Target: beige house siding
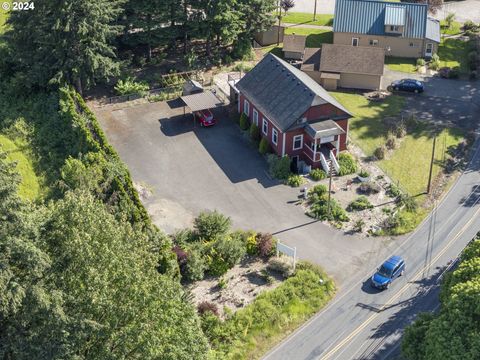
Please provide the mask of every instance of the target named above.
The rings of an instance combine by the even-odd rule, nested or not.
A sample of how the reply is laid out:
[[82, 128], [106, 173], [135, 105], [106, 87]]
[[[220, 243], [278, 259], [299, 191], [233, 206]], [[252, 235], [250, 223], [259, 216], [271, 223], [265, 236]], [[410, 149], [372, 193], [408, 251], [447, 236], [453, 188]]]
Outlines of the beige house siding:
[[324, 78], [323, 80], [322, 78], [320, 83], [325, 89], [330, 91], [335, 90], [337, 89], [338, 81], [337, 79], [332, 79]]
[[304, 71], [304, 73], [305, 73], [314, 80], [318, 83], [321, 84], [321, 72], [319, 71]]
[[382, 77], [377, 75], [356, 74], [346, 73], [341, 73], [339, 82], [338, 86], [343, 88], [364, 89], [375, 90], [379, 90], [381, 87], [381, 81]]
[[[436, 53], [438, 48], [438, 44], [427, 39], [413, 39], [398, 37], [376, 35], [372, 35], [349, 33], [338, 33], [334, 33], [334, 44], [352, 45], [352, 38], [358, 38], [359, 40], [358, 46], [370, 46], [370, 40], [377, 40], [378, 44], [375, 46], [386, 48], [390, 47], [390, 51], [386, 51], [387, 56], [407, 57], [416, 58], [423, 57], [425, 54], [425, 48], [427, 43], [431, 42], [433, 45], [433, 53]], [[415, 46], [409, 46], [411, 42]]]

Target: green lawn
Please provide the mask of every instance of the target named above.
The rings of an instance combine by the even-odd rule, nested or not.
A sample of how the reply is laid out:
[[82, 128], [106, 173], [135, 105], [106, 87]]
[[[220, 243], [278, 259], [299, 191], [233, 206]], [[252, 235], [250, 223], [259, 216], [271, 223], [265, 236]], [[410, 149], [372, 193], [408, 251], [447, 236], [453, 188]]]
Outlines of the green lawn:
[[386, 56], [385, 59], [385, 63], [389, 69], [396, 71], [399, 71], [407, 73], [416, 73], [416, 59], [410, 58], [395, 57], [391, 56]]
[[306, 43], [306, 47], [320, 47], [322, 43], [333, 43], [333, 32], [328, 30], [307, 28], [295, 27], [290, 27], [285, 30], [285, 34], [290, 34], [294, 33], [298, 35], [303, 35], [307, 36]]
[[40, 180], [35, 173], [32, 161], [28, 158], [27, 151], [22, 150], [26, 145], [18, 145], [5, 136], [0, 134], [0, 146], [2, 150], [7, 153], [7, 160], [17, 163], [17, 170], [21, 177], [21, 182], [19, 186], [19, 195], [24, 199], [33, 201], [37, 199], [41, 196], [41, 190]]
[[441, 30], [442, 34], [451, 35], [455, 35], [459, 34], [463, 32], [461, 28], [463, 24], [459, 22], [455, 21], [452, 22], [450, 27], [448, 28], [446, 25], [446, 23], [443, 19], [440, 24], [441, 24]]
[[[4, 26], [8, 16], [8, 13], [0, 7], [0, 34], [2, 34], [5, 30], [5, 26]], [[11, 0], [7, 0], [6, 2], [7, 2], [11, 3], [12, 1]], [[5, 1], [5, 0], [3, 0], [2, 3]]]
[[460, 67], [460, 71], [463, 73], [468, 73], [469, 68], [468, 65], [468, 57], [469, 47], [468, 42], [457, 39], [442, 39], [438, 51], [439, 58], [440, 56], [441, 67]]
[[333, 26], [333, 15], [327, 14], [317, 14], [315, 22], [313, 19], [313, 14], [296, 12], [287, 13], [281, 20], [286, 23], [297, 24], [307, 24], [312, 25], [329, 26]]
[[[383, 102], [370, 102], [364, 96], [351, 93], [332, 92], [332, 95], [343, 104], [354, 116], [349, 123], [349, 135], [355, 144], [359, 146], [367, 156], [372, 156], [376, 148], [385, 144], [385, 138], [389, 129], [381, 119], [398, 115], [404, 105], [404, 98], [399, 96], [390, 96]], [[378, 164], [395, 182], [399, 181], [402, 188], [410, 194], [415, 195], [425, 191], [428, 177], [432, 145], [432, 131], [425, 124], [419, 124], [414, 129], [410, 128], [406, 137], [401, 141], [401, 145], [386, 160], [382, 160]], [[439, 162], [443, 157], [444, 150], [456, 145], [463, 140], [463, 133], [456, 129], [444, 129], [438, 137], [437, 146], [435, 157], [437, 161], [434, 167], [434, 177], [442, 170]]]

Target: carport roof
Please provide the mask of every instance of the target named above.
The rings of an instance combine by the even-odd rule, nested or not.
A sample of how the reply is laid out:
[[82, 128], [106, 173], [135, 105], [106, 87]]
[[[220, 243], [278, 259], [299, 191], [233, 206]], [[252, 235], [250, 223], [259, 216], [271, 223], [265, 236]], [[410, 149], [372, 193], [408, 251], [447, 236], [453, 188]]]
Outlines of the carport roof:
[[185, 104], [185, 105], [189, 107], [192, 112], [213, 108], [223, 105], [223, 104], [212, 91], [206, 91], [201, 93], [190, 95], [180, 97]]

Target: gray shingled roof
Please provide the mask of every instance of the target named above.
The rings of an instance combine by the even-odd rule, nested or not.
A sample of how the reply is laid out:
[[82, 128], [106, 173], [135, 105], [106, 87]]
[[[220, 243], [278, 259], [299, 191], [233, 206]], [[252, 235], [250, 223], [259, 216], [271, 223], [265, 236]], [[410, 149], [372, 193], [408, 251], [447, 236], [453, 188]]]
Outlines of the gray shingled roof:
[[317, 139], [322, 137], [326, 137], [343, 134], [346, 132], [334, 121], [329, 119], [330, 120], [321, 121], [314, 123], [309, 123], [305, 128], [306, 131], [312, 138]]
[[290, 52], [298, 52], [302, 53], [305, 51], [306, 37], [307, 36], [298, 35], [294, 34], [290, 34], [288, 35], [284, 35], [283, 46], [283, 51]]
[[323, 44], [322, 49], [320, 65], [320, 71], [324, 72], [347, 73], [377, 75], [383, 75], [384, 69], [385, 50], [380, 47], [367, 47], [333, 44]]
[[257, 108], [282, 131], [285, 131], [295, 124], [308, 109], [313, 106], [329, 103], [351, 116], [349, 112], [322, 87], [306, 74], [272, 54], [268, 54], [249, 72], [236, 84], [237, 89], [247, 97], [253, 104]]
[[321, 48], [306, 48], [305, 51], [302, 65], [301, 66], [301, 70], [304, 71], [319, 71], [320, 62], [321, 54]]

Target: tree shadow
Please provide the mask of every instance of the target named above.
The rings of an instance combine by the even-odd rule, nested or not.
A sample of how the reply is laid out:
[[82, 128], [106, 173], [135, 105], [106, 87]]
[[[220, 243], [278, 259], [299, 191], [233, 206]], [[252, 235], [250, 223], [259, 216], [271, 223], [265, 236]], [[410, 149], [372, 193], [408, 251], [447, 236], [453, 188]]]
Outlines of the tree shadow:
[[305, 46], [309, 48], [316, 48], [320, 47], [324, 43], [329, 43], [329, 44], [333, 43], [333, 32], [331, 31], [326, 30], [325, 32], [307, 35], [306, 40], [306, 44]]

